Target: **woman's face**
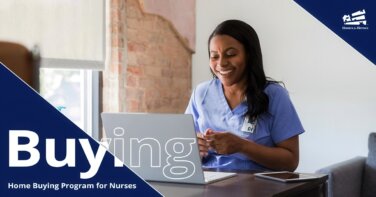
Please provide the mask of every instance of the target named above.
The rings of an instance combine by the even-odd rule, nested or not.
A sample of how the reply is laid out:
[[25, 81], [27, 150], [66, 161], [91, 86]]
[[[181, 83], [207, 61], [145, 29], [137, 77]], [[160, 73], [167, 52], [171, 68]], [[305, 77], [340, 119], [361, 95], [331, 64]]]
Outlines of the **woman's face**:
[[246, 64], [246, 59], [245, 50], [242, 44], [238, 41], [230, 36], [224, 35], [215, 35], [210, 41], [210, 47], [209, 45], [210, 53], [210, 67], [213, 73], [217, 76], [224, 86], [231, 86], [244, 81]]

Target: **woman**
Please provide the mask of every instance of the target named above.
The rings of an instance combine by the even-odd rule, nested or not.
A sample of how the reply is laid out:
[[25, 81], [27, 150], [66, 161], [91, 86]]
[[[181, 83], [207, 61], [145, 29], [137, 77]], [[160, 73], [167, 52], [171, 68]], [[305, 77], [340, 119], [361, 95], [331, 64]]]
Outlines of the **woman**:
[[238, 170], [283, 170], [294, 171], [299, 164], [299, 140], [298, 135], [304, 132], [303, 128], [295, 109], [285, 89], [276, 82], [267, 78], [264, 73], [260, 43], [257, 34], [251, 26], [239, 20], [227, 20], [218, 25], [208, 39], [211, 72], [214, 76], [213, 80], [199, 84], [193, 92], [186, 113], [193, 115], [197, 134], [200, 153], [203, 160], [203, 167]]

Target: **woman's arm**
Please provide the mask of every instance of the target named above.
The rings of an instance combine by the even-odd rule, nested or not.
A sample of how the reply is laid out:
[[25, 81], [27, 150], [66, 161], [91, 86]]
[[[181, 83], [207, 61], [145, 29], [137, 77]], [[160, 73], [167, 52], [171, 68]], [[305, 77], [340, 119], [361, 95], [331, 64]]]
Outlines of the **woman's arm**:
[[299, 137], [297, 136], [292, 137], [277, 144], [276, 147], [269, 147], [262, 145], [256, 143], [251, 141], [237, 136], [229, 132], [215, 132], [209, 131], [205, 136], [209, 143], [211, 148], [213, 148], [217, 153], [222, 154], [230, 154], [239, 152], [244, 154], [254, 161], [268, 168], [276, 170], [282, 170], [293, 171], [297, 168], [299, 161]]

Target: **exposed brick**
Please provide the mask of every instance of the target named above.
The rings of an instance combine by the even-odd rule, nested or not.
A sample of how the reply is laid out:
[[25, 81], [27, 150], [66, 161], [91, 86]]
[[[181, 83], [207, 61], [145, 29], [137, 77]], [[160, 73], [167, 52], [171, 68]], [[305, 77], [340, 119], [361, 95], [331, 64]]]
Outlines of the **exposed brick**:
[[136, 88], [127, 87], [125, 88], [126, 92], [126, 97], [130, 99], [141, 100], [145, 99], [144, 98], [144, 91], [142, 89]]
[[191, 88], [191, 63], [192, 53], [184, 47], [181, 38], [172, 27], [170, 22], [156, 15], [144, 14], [140, 8], [139, 0], [111, 0], [111, 44], [112, 50], [111, 62], [104, 72], [103, 89], [103, 110], [139, 112], [181, 113], [184, 112], [190, 96]]
[[129, 41], [131, 42], [128, 42], [128, 51], [131, 52], [144, 52], [146, 47], [145, 48], [145, 44], [133, 42]]
[[153, 77], [149, 77], [143, 76], [144, 77], [140, 77], [139, 81], [140, 87], [142, 87], [146, 89], [153, 88], [155, 88], [155, 83]]
[[132, 65], [138, 65], [138, 58], [137, 54], [133, 53], [128, 53], [127, 58], [127, 64]]
[[135, 100], [131, 99], [130, 99], [126, 101], [126, 106], [128, 107], [126, 107], [128, 112], [138, 112], [138, 111], [140, 107], [140, 101]]
[[133, 87], [135, 88], [139, 87], [139, 77], [135, 76], [131, 74], [127, 74], [125, 85], [127, 87]]
[[111, 0], [111, 8], [118, 8], [121, 0]]
[[149, 55], [145, 53], [140, 53], [142, 54], [138, 54], [138, 56], [137, 61], [138, 65], [144, 65], [146, 67], [158, 67], [157, 60], [158, 62], [158, 57], [153, 56], [149, 56]]
[[145, 66], [144, 68], [145, 74], [146, 76], [150, 76], [161, 77], [162, 75], [162, 70], [163, 68], [156, 66]]
[[142, 13], [141, 10], [136, 7], [134, 7], [130, 6], [127, 10], [127, 17], [131, 18], [135, 18], [138, 19], [142, 17]]
[[142, 19], [131, 18], [127, 18], [127, 27], [130, 28], [136, 29], [140, 29], [141, 25], [140, 24]]
[[127, 72], [137, 76], [139, 77], [139, 76], [143, 75], [143, 68], [139, 66], [128, 65], [127, 70]]
[[171, 79], [174, 75], [174, 71], [170, 68], [163, 68], [162, 71], [162, 77], [171, 77]]

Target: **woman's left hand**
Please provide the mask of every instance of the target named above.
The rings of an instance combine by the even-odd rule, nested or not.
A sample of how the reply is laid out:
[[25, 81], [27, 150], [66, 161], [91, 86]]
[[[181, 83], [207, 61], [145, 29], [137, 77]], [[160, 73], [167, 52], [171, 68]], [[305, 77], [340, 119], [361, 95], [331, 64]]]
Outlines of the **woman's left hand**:
[[246, 141], [246, 140], [232, 133], [228, 132], [215, 132], [211, 130], [207, 132], [206, 131], [205, 137], [208, 141], [211, 148], [215, 150], [218, 154], [230, 154], [234, 153], [241, 152], [243, 146]]

